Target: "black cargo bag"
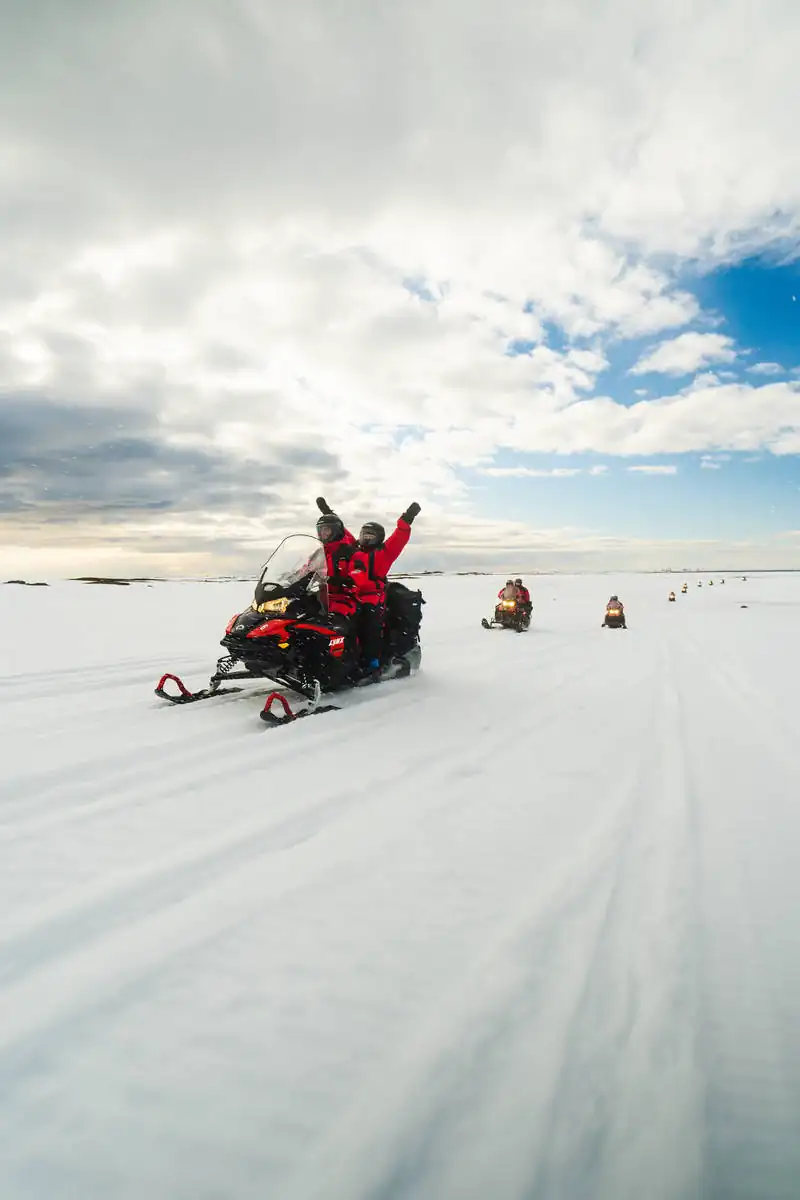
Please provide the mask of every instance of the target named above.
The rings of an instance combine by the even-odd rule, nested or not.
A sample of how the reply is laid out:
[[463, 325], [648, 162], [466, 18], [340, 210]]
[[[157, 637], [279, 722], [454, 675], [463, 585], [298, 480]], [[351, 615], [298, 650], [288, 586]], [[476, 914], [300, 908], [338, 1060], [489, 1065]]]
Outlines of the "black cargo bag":
[[392, 581], [387, 584], [386, 593], [386, 634], [387, 648], [392, 655], [401, 655], [406, 653], [417, 644], [422, 617], [422, 607], [425, 603], [421, 591], [411, 589], [397, 581]]

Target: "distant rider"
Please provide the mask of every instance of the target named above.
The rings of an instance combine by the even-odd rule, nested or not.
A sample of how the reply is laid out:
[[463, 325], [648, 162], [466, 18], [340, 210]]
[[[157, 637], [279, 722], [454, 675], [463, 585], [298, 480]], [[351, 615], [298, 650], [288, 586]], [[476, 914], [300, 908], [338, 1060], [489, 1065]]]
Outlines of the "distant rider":
[[387, 538], [382, 524], [371, 521], [364, 524], [359, 533], [357, 545], [349, 560], [349, 575], [358, 604], [357, 624], [362, 653], [371, 681], [379, 679], [388, 572], [408, 543], [413, 521], [420, 511], [420, 505], [414, 501], [397, 521], [396, 528]]
[[529, 591], [520, 578], [517, 578], [514, 582], [518, 598], [518, 602], [525, 613], [530, 616], [532, 612], [532, 604]]
[[610, 597], [607, 606], [606, 613], [606, 617], [603, 624], [607, 624], [608, 614], [611, 610], [618, 610], [621, 617], [621, 624], [623, 628], [627, 628], [626, 619], [624, 611], [624, 607], [622, 603], [616, 595]]

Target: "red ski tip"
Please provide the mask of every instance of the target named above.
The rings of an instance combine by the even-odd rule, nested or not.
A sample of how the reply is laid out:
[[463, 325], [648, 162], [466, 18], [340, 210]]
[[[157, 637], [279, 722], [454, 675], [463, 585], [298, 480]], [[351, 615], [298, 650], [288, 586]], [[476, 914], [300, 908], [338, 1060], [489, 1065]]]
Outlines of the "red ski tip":
[[170, 673], [165, 673], [161, 678], [155, 690], [156, 694], [167, 699], [176, 699], [179, 697], [172, 697], [164, 690], [164, 686], [167, 681], [173, 681], [178, 687], [182, 697], [190, 697], [192, 694], [185, 686], [179, 677]]
[[[278, 692], [271, 692], [267, 698], [260, 714], [262, 720], [272, 726], [281, 726], [292, 722], [298, 719], [339, 710], [337, 705], [316, 705], [301, 710], [295, 713], [284, 695]], [[272, 712], [272, 706], [275, 701], [279, 702], [284, 711], [284, 716], [279, 716]]]
[[[282, 693], [276, 692], [272, 692], [267, 697], [263, 708], [260, 715], [265, 722], [272, 724], [284, 724], [298, 718], [293, 712], [286, 698]], [[279, 702], [283, 708], [284, 712], [284, 716], [277, 716], [271, 711], [272, 706], [275, 701]]]

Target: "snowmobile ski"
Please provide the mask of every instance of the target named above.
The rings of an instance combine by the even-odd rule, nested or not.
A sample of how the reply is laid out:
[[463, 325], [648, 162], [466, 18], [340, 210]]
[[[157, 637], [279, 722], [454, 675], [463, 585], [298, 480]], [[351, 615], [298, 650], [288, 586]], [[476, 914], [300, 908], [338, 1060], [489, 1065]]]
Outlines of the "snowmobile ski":
[[483, 628], [489, 630], [496, 630], [513, 631], [517, 633], [522, 633], [527, 632], [530, 628], [530, 621], [522, 624], [515, 623], [503, 624], [494, 620], [490, 621], [486, 618], [482, 618], [481, 623]]
[[[285, 695], [281, 692], [273, 691], [267, 697], [260, 715], [261, 719], [273, 727], [287, 724], [301, 718], [333, 711], [341, 711], [338, 705], [320, 705], [321, 691], [318, 681], [315, 686], [313, 697], [308, 707], [297, 712], [293, 711]], [[284, 710], [284, 716], [278, 716], [272, 710], [272, 706], [277, 700]]]
[[[213, 685], [195, 692], [191, 692], [177, 675], [166, 673], [161, 677], [154, 693], [161, 698], [173, 704], [185, 704], [243, 691], [242, 687], [222, 688]], [[171, 694], [165, 690], [166, 681], [173, 681], [177, 686], [179, 690], [178, 694]]]

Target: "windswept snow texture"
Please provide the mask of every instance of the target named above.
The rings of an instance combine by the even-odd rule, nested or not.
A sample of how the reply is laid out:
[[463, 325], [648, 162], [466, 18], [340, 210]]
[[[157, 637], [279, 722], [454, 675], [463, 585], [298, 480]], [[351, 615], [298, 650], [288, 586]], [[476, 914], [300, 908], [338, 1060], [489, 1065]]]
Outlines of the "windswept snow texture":
[[[206, 683], [227, 618], [249, 601], [248, 584], [167, 583], [121, 589], [62, 584], [43, 589], [0, 588], [2, 795], [0, 802], [0, 1197], [13, 1200], [798, 1200], [800, 1182], [800, 773], [797, 683], [800, 672], [800, 579], [765, 575], [680, 590], [681, 577], [533, 578], [534, 622], [529, 634], [482, 630], [499, 583], [486, 578], [428, 580], [420, 675], [349, 695], [341, 711], [273, 730], [257, 719], [264, 690], [183, 708], [162, 707], [152, 690], [161, 671], [172, 668], [195, 687]], [[600, 630], [609, 592], [625, 600], [630, 630]]]

